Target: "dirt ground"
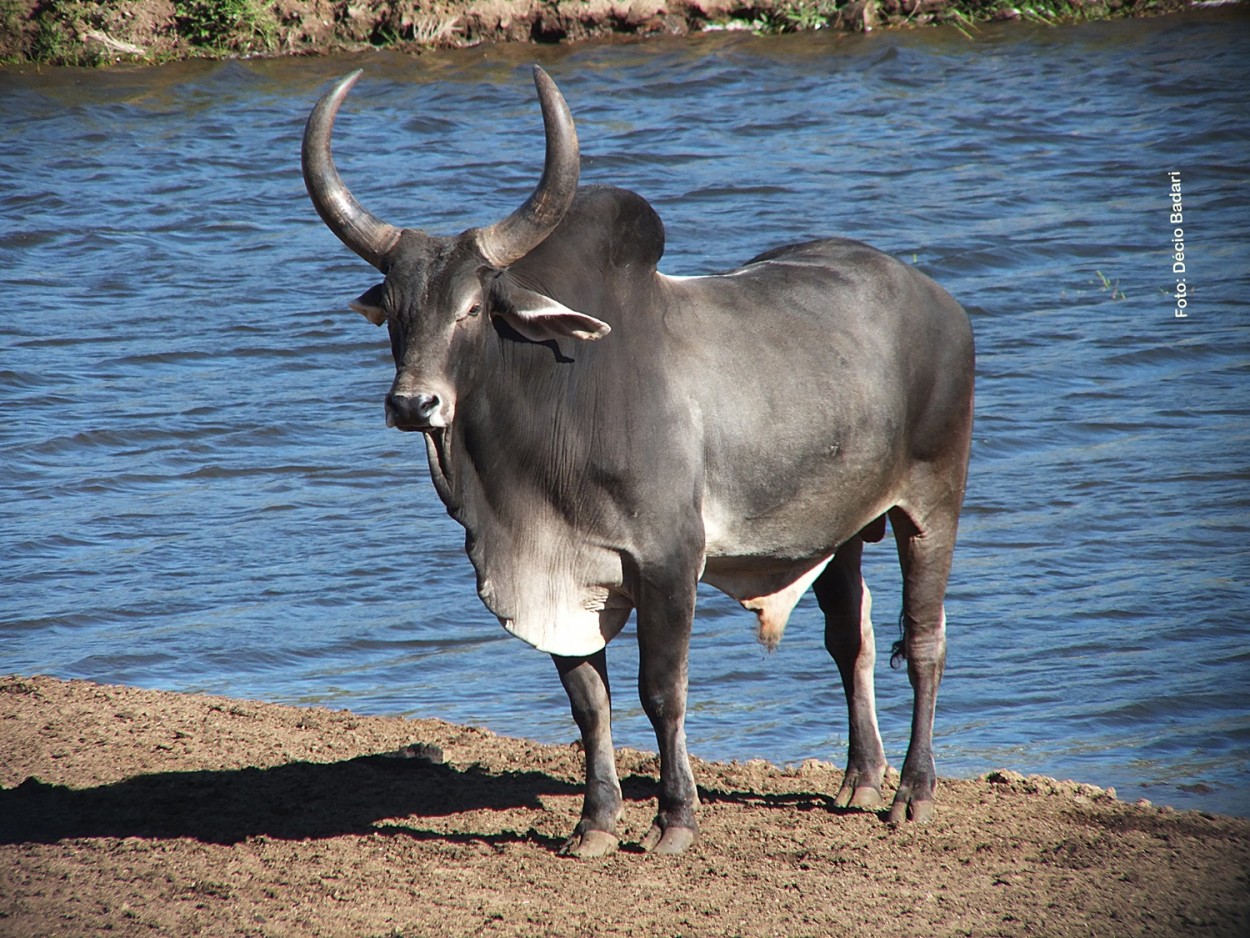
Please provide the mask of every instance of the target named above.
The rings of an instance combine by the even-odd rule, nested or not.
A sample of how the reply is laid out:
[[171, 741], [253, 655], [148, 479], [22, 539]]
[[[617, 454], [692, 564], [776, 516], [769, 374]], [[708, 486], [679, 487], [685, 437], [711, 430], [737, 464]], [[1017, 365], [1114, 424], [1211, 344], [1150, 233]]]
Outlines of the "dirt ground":
[[307, 936], [611, 935], [648, 936], [1230, 936], [1250, 936], [1250, 821], [1120, 802], [1100, 788], [1003, 771], [972, 781], [941, 780], [938, 815], [929, 826], [890, 828], [877, 813], [833, 809], [841, 771], [825, 762], [785, 770], [763, 762], [695, 765], [701, 795], [701, 842], [679, 859], [643, 855], [635, 845], [651, 822], [658, 767], [654, 755], [622, 749], [618, 756], [627, 803], [622, 850], [602, 860], [580, 861], [555, 855], [579, 816], [582, 755], [576, 746], [547, 746], [437, 721], [388, 718], [36, 677], [0, 677], [0, 936], [170, 935]]

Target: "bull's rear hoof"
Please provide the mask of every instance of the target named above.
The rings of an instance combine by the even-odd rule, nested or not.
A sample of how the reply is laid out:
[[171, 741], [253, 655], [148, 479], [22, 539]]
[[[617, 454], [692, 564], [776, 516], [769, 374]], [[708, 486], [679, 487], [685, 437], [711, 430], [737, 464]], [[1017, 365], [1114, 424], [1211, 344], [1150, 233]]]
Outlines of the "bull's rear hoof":
[[641, 841], [640, 845], [644, 851], [661, 855], [678, 855], [683, 853], [697, 841], [697, 831], [691, 828], [675, 826], [671, 826], [666, 829], [661, 828], [659, 824], [654, 824]]
[[912, 800], [905, 798], [896, 798], [892, 805], [888, 819], [888, 823], [893, 826], [898, 826], [908, 821], [919, 824], [927, 823], [932, 820], [934, 812], [934, 800]]
[[605, 831], [595, 830], [588, 830], [581, 833], [576, 833], [567, 840], [561, 847], [558, 852], [560, 856], [570, 856], [583, 859], [607, 856], [618, 849], [619, 841], [616, 836]]

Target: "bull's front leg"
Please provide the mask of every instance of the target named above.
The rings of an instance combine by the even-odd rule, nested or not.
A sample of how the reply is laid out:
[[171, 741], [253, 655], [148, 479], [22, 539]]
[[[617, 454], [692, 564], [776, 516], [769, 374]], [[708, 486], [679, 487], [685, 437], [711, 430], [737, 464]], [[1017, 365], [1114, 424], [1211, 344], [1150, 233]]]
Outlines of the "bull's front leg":
[[559, 851], [563, 855], [582, 857], [599, 857], [615, 851], [619, 843], [616, 832], [623, 805], [610, 729], [611, 719], [610, 688], [606, 663], [606, 650], [587, 657], [552, 656], [571, 704], [572, 713], [581, 733], [585, 755], [586, 785], [581, 818], [573, 833]]
[[684, 725], [688, 679], [688, 654], [696, 591], [696, 578], [665, 573], [654, 579], [642, 578], [637, 605], [637, 624], [640, 653], [639, 688], [641, 703], [654, 728], [660, 753], [661, 773], [657, 815], [651, 828], [641, 841], [643, 849], [660, 854], [680, 854], [697, 840], [697, 791], [687, 752]]

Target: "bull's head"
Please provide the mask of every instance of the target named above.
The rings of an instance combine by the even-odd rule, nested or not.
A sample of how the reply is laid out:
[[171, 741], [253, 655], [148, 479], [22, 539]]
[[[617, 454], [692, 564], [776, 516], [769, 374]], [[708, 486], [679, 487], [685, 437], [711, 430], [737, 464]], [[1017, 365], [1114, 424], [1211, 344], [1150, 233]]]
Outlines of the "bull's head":
[[302, 150], [303, 175], [310, 196], [323, 221], [346, 245], [385, 275], [385, 281], [365, 292], [351, 306], [375, 324], [388, 323], [397, 373], [386, 401], [387, 423], [404, 430], [429, 431], [451, 425], [461, 384], [472, 374], [473, 360], [491, 322], [502, 319], [519, 339], [540, 342], [561, 338], [598, 339], [609, 332], [607, 324], [516, 284], [504, 272], [531, 252], [553, 232], [569, 210], [578, 188], [579, 150], [572, 117], [561, 93], [547, 74], [535, 66], [534, 75], [546, 130], [546, 154], [543, 176], [528, 200], [508, 217], [485, 228], [473, 228], [453, 237], [433, 236], [419, 230], [395, 227], [375, 217], [358, 203], [341, 180], [332, 160], [330, 141], [336, 114], [361, 71], [352, 72], [334, 85], [316, 105], [306, 125]]

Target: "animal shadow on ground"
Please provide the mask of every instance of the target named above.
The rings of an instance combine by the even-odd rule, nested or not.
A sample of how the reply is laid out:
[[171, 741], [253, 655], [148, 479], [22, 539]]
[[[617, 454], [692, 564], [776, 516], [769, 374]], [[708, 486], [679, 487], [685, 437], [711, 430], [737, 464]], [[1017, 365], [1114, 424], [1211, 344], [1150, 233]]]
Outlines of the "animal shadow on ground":
[[[206, 843], [233, 844], [257, 835], [290, 840], [376, 832], [375, 822], [386, 818], [441, 817], [478, 809], [541, 808], [540, 795], [577, 794], [582, 788], [537, 771], [491, 773], [475, 765], [460, 769], [419, 759], [369, 755], [329, 764], [298, 762], [267, 768], [144, 774], [92, 788], [74, 789], [29, 778], [14, 789], [0, 790], [0, 844], [49, 843], [80, 837], [194, 838]], [[432, 832], [403, 827], [404, 833], [429, 839], [462, 840], [528, 840], [558, 846], [558, 842], [535, 832], [481, 835]]]

